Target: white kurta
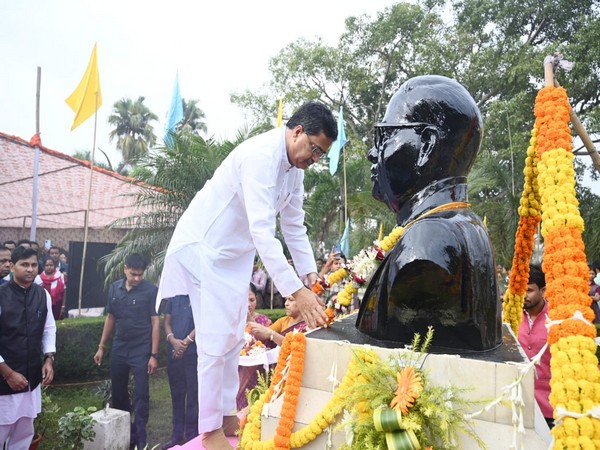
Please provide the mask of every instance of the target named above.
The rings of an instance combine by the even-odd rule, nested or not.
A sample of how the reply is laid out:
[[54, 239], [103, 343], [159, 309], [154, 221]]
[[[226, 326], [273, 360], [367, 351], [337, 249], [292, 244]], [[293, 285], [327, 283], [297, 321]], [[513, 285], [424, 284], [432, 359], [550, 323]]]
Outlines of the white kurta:
[[256, 250], [282, 296], [288, 296], [302, 287], [302, 283], [293, 268], [288, 264], [281, 245], [275, 237], [276, 215], [280, 214], [281, 229], [299, 275], [316, 272], [314, 256], [307, 237], [302, 206], [304, 173], [289, 163], [285, 146], [285, 127], [272, 130], [247, 140], [232, 151], [215, 172], [213, 177], [194, 198], [178, 223], [167, 251], [157, 299], [157, 305], [162, 299], [199, 290], [199, 295], [189, 295], [200, 303], [199, 317], [194, 313], [198, 343], [208, 355], [223, 355], [242, 341], [247, 312], [247, 297]]

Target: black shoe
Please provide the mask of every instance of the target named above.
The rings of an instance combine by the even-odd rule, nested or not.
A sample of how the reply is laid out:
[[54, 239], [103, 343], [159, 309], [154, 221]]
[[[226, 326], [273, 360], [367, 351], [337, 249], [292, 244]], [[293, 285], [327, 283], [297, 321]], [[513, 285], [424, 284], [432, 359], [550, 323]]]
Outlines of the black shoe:
[[147, 444], [146, 442], [138, 442], [136, 448], [136, 450], [146, 450]]
[[177, 439], [171, 438], [160, 447], [161, 450], [166, 450], [178, 445], [182, 445], [186, 442], [182, 439]]

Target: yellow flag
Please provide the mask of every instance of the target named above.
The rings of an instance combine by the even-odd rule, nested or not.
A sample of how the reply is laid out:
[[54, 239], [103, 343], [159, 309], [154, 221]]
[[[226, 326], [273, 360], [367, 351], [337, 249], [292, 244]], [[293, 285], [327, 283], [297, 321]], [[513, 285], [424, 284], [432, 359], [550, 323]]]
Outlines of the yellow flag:
[[283, 119], [283, 109], [282, 98], [280, 98], [279, 101], [278, 111], [277, 118], [277, 127], [283, 126], [282, 125]]
[[95, 44], [88, 65], [81, 81], [73, 93], [65, 100], [71, 109], [75, 112], [75, 116], [71, 131], [81, 124], [96, 112], [98, 108], [102, 105], [102, 99], [97, 62], [97, 44]]

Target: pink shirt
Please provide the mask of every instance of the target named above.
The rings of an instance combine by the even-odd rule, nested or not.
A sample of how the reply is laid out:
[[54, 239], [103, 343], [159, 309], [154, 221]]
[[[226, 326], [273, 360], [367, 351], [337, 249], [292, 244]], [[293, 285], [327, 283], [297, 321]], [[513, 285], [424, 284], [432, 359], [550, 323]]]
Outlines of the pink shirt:
[[[547, 342], [547, 330], [545, 326], [545, 321], [547, 317], [548, 307], [547, 301], [542, 310], [535, 319], [530, 327], [528, 313], [524, 310], [521, 324], [519, 328], [518, 340], [527, 356], [530, 360], [536, 355]], [[550, 386], [550, 350], [547, 348], [541, 358], [540, 364], [535, 366], [536, 371], [535, 386], [535, 397], [538, 404], [544, 417], [549, 418], [553, 418], [553, 409], [549, 402]]]

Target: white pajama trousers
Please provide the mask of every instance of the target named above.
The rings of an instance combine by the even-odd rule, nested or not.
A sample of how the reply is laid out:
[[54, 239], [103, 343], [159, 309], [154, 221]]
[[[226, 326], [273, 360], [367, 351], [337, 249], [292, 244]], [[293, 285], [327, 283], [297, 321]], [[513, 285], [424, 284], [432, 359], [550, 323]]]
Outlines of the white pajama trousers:
[[[28, 450], [32, 441], [34, 434], [33, 418], [27, 417], [22, 417], [14, 423], [9, 425], [0, 425], [0, 446], [6, 442], [7, 444], [6, 450]], [[234, 405], [235, 403], [235, 396], [234, 398]]]
[[198, 350], [198, 379], [199, 433], [209, 432], [220, 428], [223, 424], [223, 416], [232, 416], [236, 414], [237, 407], [236, 398], [239, 387], [239, 378], [238, 373], [239, 355], [243, 342], [225, 355], [219, 356], [210, 356]]

